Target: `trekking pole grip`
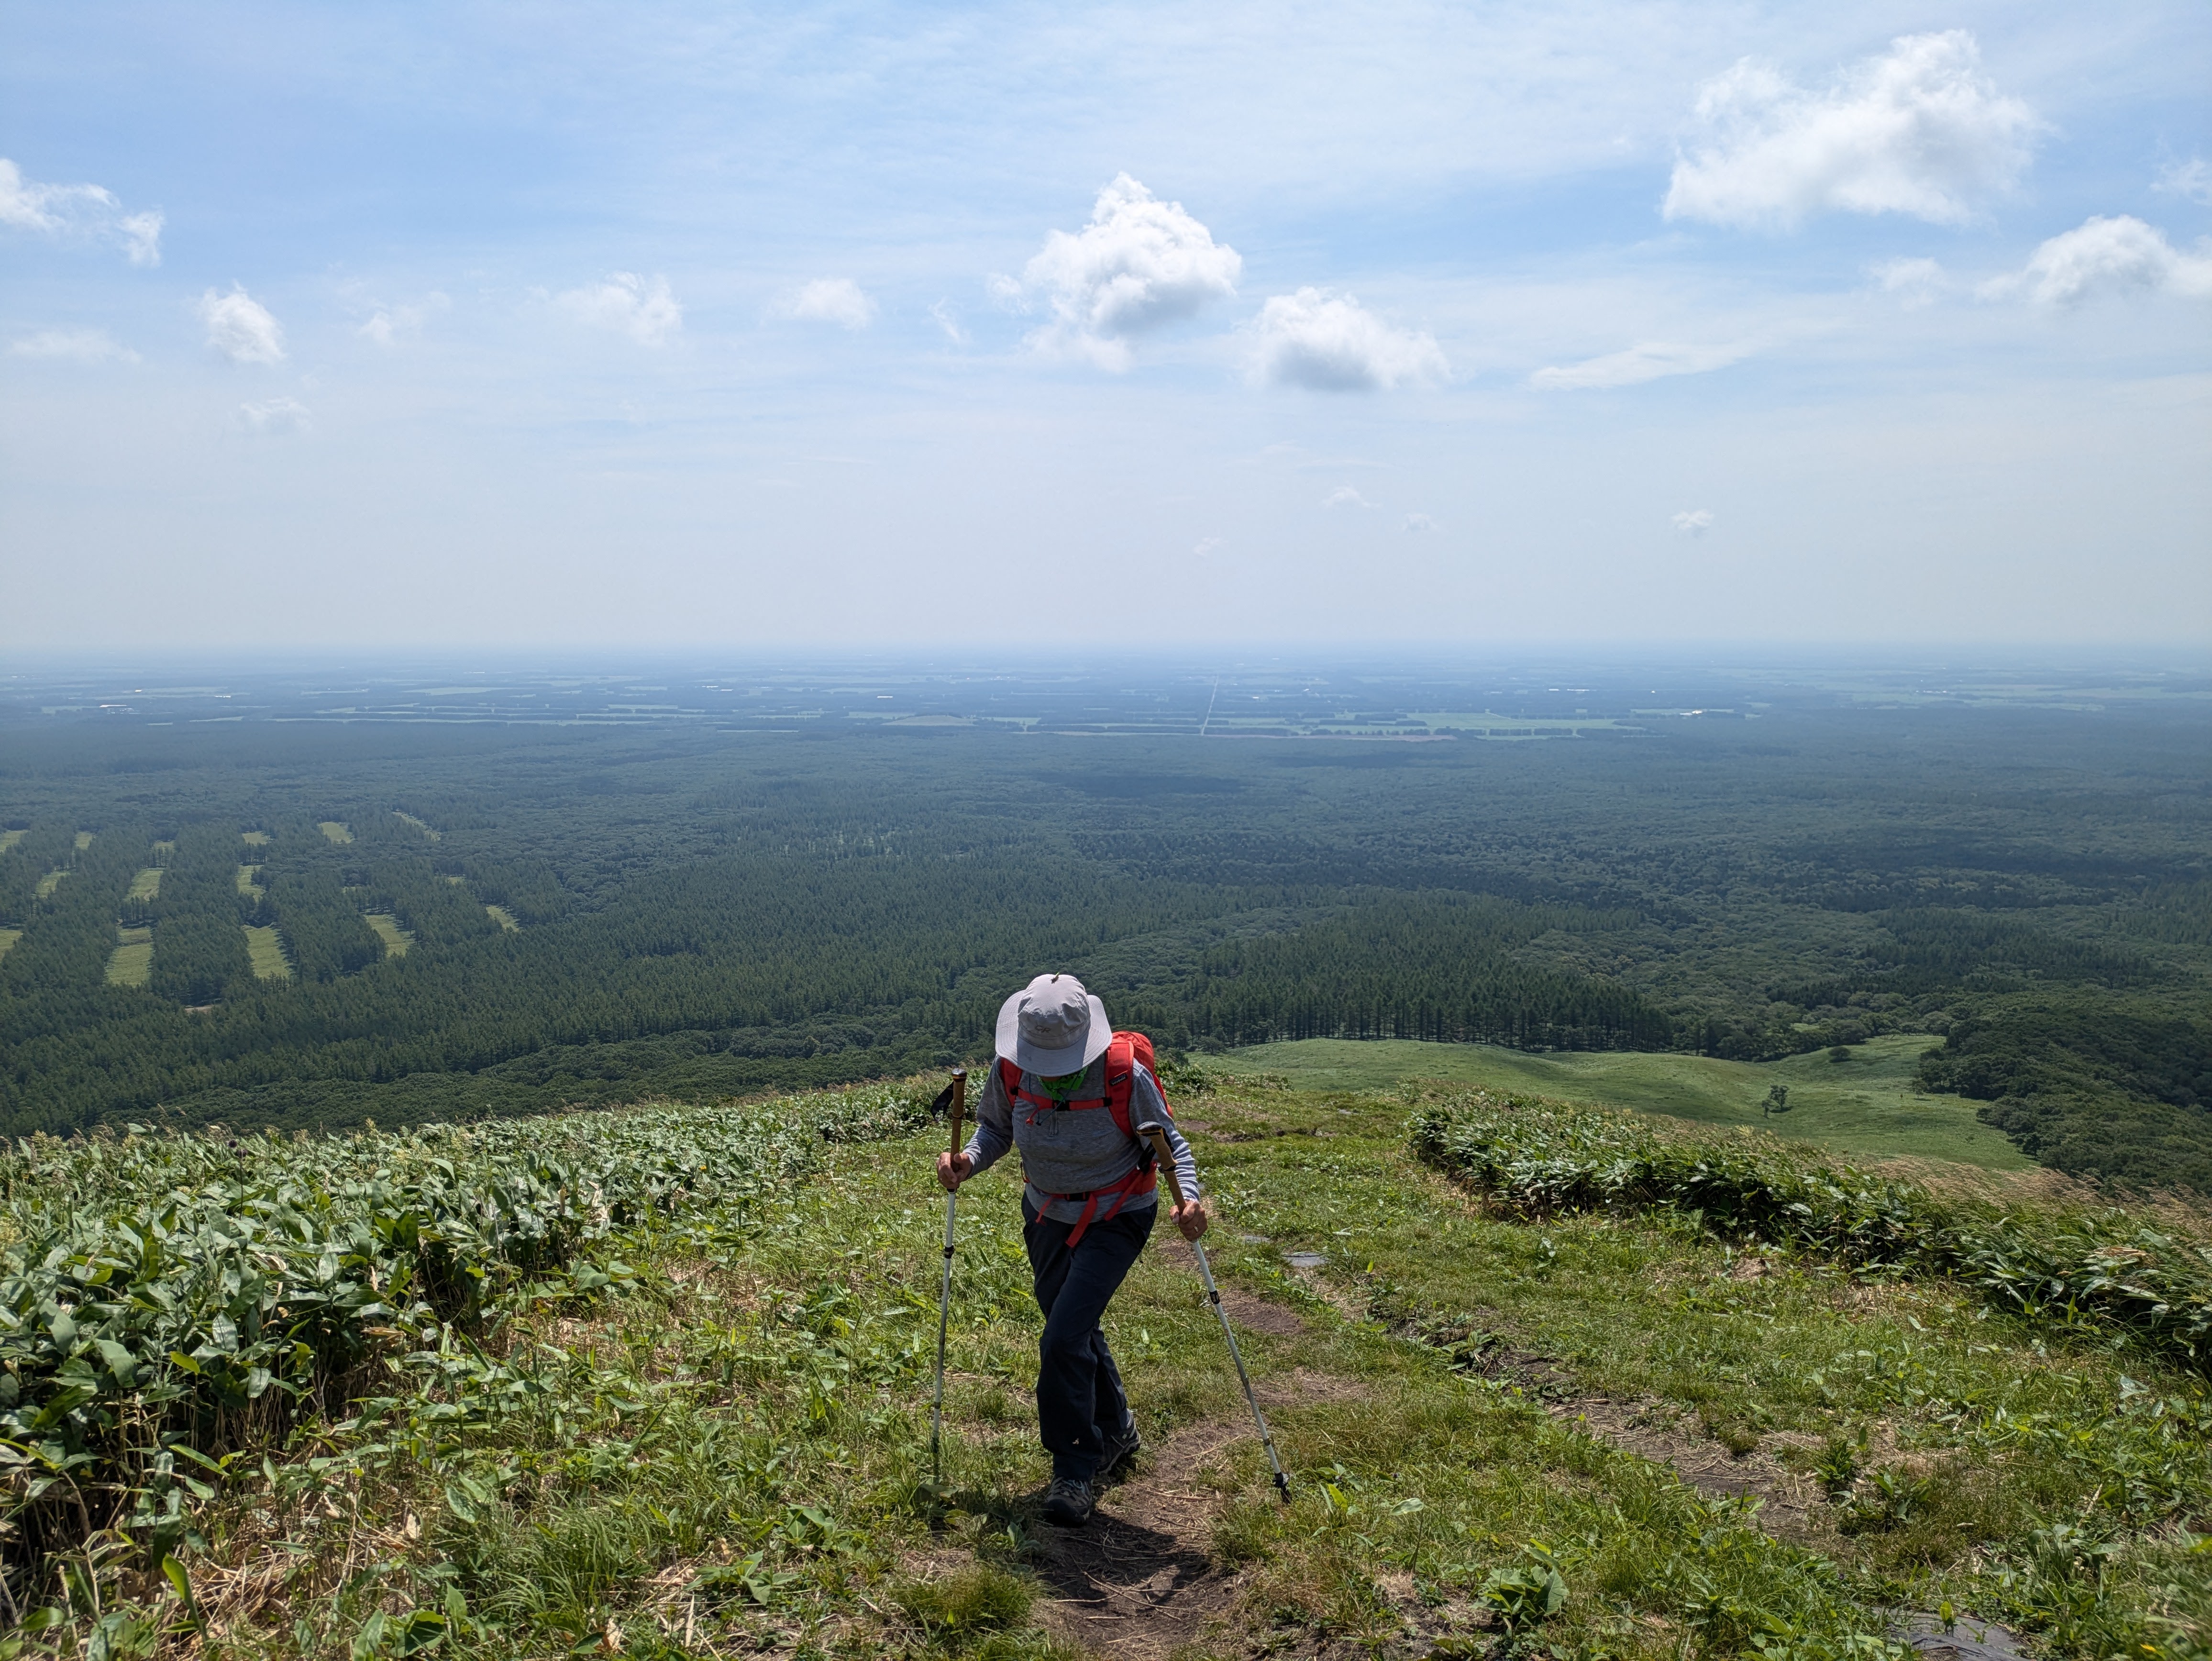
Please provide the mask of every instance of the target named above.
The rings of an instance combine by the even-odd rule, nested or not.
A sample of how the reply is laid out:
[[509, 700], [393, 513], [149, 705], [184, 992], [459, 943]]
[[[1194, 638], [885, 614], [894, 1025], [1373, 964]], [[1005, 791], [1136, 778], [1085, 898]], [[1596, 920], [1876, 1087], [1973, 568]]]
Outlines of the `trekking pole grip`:
[[953, 1092], [948, 1116], [950, 1123], [950, 1152], [956, 1159], [962, 1151], [962, 1132], [964, 1112], [964, 1096], [968, 1076], [967, 1069], [963, 1068], [955, 1070], [953, 1076]]
[[1178, 1169], [1167, 1141], [1164, 1127], [1156, 1121], [1149, 1121], [1139, 1127], [1139, 1134], [1145, 1136], [1154, 1148], [1159, 1167], [1167, 1182], [1174, 1205], [1179, 1208], [1185, 1202]]

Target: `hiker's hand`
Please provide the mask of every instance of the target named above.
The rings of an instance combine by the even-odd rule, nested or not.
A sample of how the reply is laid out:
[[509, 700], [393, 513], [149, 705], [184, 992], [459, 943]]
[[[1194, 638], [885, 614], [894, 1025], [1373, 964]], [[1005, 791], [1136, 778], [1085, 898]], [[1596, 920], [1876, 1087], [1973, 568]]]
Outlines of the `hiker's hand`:
[[973, 1160], [965, 1153], [954, 1154], [947, 1153], [938, 1155], [937, 1168], [938, 1178], [948, 1192], [956, 1190], [973, 1171]]
[[1209, 1219], [1202, 1200], [1192, 1199], [1174, 1206], [1171, 1211], [1172, 1219], [1185, 1238], [1194, 1243], [1208, 1228]]

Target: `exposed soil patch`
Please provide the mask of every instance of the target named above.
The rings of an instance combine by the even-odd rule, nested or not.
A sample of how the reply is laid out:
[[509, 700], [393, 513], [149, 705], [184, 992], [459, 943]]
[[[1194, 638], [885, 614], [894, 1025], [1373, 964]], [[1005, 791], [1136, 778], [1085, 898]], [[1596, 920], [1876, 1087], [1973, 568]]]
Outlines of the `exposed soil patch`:
[[[1278, 1336], [1296, 1336], [1306, 1330], [1305, 1323], [1295, 1311], [1229, 1286], [1219, 1287], [1223, 1305], [1232, 1323], [1255, 1332]], [[1170, 1232], [1156, 1246], [1162, 1259], [1188, 1269], [1194, 1276], [1198, 1273], [1195, 1254], [1180, 1235]]]
[[1241, 1579], [1214, 1564], [1209, 1547], [1212, 1523], [1223, 1503], [1219, 1494], [1193, 1481], [1225, 1445], [1253, 1433], [1248, 1426], [1215, 1424], [1188, 1427], [1141, 1457], [1133, 1479], [1109, 1491], [1086, 1528], [1064, 1530], [1040, 1524], [1036, 1533], [1044, 1555], [1039, 1572], [1059, 1595], [1040, 1612], [1058, 1635], [1103, 1655], [1152, 1661], [1194, 1640], [1205, 1620], [1224, 1611], [1234, 1600]]
[[[1571, 1376], [1542, 1354], [1493, 1344], [1454, 1349], [1455, 1361], [1466, 1371], [1516, 1382], [1552, 1415], [1633, 1455], [1669, 1466], [1686, 1484], [1711, 1497], [1751, 1497], [1762, 1502], [1761, 1524], [1769, 1533], [1802, 1543], [1834, 1534], [1832, 1510], [1818, 1484], [1759, 1448], [1738, 1456], [1695, 1427], [1680, 1424], [1669, 1409], [1656, 1399], [1620, 1400], [1581, 1391]], [[1407, 1329], [1399, 1335], [1420, 1340], [1423, 1335]]]
[[1834, 1533], [1830, 1508], [1818, 1484], [1760, 1450], [1734, 1456], [1718, 1442], [1675, 1424], [1656, 1401], [1622, 1401], [1586, 1396], [1545, 1402], [1547, 1412], [1625, 1451], [1671, 1468], [1686, 1483], [1709, 1497], [1750, 1497], [1763, 1502], [1759, 1521], [1766, 1532], [1802, 1543]]
[[[1212, 1529], [1225, 1502], [1222, 1489], [1206, 1479], [1230, 1445], [1257, 1436], [1254, 1425], [1241, 1416], [1182, 1429], [1140, 1455], [1129, 1478], [1108, 1490], [1088, 1526], [1071, 1530], [1036, 1524], [1040, 1574], [1058, 1595], [1039, 1610], [1045, 1623], [1063, 1639], [1108, 1657], [1159, 1661], [1197, 1637], [1202, 1626], [1232, 1606], [1244, 1579], [1214, 1562], [1211, 1548]], [[1299, 1368], [1258, 1386], [1266, 1407], [1357, 1398], [1366, 1391], [1361, 1382]], [[1249, 1294], [1224, 1293], [1232, 1321], [1256, 1331], [1292, 1335], [1304, 1329], [1297, 1313]]]

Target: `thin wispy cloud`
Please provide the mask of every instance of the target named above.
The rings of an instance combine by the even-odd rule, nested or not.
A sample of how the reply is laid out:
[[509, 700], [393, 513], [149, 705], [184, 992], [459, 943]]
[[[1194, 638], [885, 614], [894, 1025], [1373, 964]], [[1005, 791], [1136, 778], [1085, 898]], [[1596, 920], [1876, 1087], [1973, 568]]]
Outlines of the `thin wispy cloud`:
[[1211, 536], [1201, 538], [1194, 547], [1192, 552], [1194, 557], [1205, 558], [1224, 545], [1224, 539], [1218, 536]]
[[434, 290], [416, 303], [376, 307], [370, 317], [357, 327], [357, 334], [386, 350], [420, 333], [429, 319], [450, 308], [450, 297]]
[[2212, 297], [2212, 245], [2200, 244], [2197, 253], [2177, 251], [2160, 230], [2132, 216], [2094, 216], [2079, 227], [2042, 242], [2020, 271], [1984, 283], [1979, 292], [1988, 300], [2019, 296], [2041, 306], [2069, 308], [2096, 298], [2157, 292], [2184, 298]]
[[1445, 379], [1449, 370], [1443, 352], [1432, 335], [1392, 326], [1363, 307], [1354, 295], [1307, 286], [1291, 295], [1271, 297], [1248, 328], [1253, 377], [1261, 382], [1327, 392], [1374, 391]]
[[1328, 493], [1319, 504], [1325, 509], [1331, 510], [1345, 508], [1371, 508], [1375, 504], [1368, 500], [1355, 487], [1347, 484], [1338, 487]]
[[1401, 530], [1406, 532], [1424, 534], [1438, 532], [1441, 528], [1439, 523], [1428, 514], [1416, 512], [1407, 514], [1401, 524]]
[[1897, 258], [1869, 267], [1869, 274], [1883, 291], [1896, 296], [1904, 306], [1915, 308], [1929, 305], [1951, 288], [1951, 281], [1940, 263], [1931, 258]]
[[2212, 205], [2212, 165], [2201, 156], [2194, 156], [2186, 161], [2170, 164], [2161, 169], [2153, 188], [2161, 193], [2174, 195], [2203, 205]]
[[617, 271], [599, 283], [562, 292], [553, 298], [557, 310], [580, 325], [624, 334], [641, 345], [657, 348], [682, 329], [684, 312], [665, 277], [656, 276], [648, 280], [635, 273]]
[[206, 344], [234, 363], [274, 366], [286, 358], [283, 332], [276, 319], [239, 285], [225, 295], [212, 289], [204, 291], [197, 309], [206, 332]]
[[1692, 537], [1699, 537], [1714, 524], [1716, 516], [1711, 509], [1700, 508], [1679, 511], [1671, 515], [1671, 523], [1677, 532]]
[[1636, 385], [1669, 376], [1706, 373], [1731, 366], [1752, 356], [1756, 348], [1747, 343], [1699, 344], [1654, 342], [1568, 365], [1542, 368], [1530, 375], [1529, 385], [1539, 391], [1563, 391], [1607, 389]]
[[1822, 92], [1807, 91], [1768, 65], [1747, 58], [1703, 85], [1695, 106], [1696, 134], [1676, 164], [1662, 207], [1664, 216], [1740, 227], [1788, 228], [1821, 213], [1900, 214], [1936, 223], [1963, 223], [2014, 186], [2028, 164], [2041, 124], [2025, 101], [2001, 94], [1982, 70], [1973, 35], [1955, 31], [1899, 38], [1886, 54], [1854, 65]]
[[868, 328], [878, 312], [876, 302], [852, 279], [837, 276], [813, 280], [779, 295], [769, 309], [772, 316], [783, 319], [828, 323], [854, 332]]
[[159, 211], [126, 212], [118, 198], [105, 187], [90, 184], [61, 185], [38, 183], [26, 179], [15, 161], [0, 157], [0, 225], [56, 238], [94, 240], [119, 246], [131, 264], [153, 267], [160, 263], [160, 239], [165, 218]]
[[62, 360], [88, 363], [115, 362], [135, 363], [142, 361], [137, 354], [100, 329], [47, 329], [13, 340], [8, 348], [11, 356], [33, 359]]
[[1001, 276], [989, 279], [988, 293], [1003, 309], [1024, 310], [1038, 296], [1048, 305], [1052, 320], [1028, 338], [1032, 349], [1048, 356], [1076, 359], [1115, 373], [1127, 369], [1133, 362], [1132, 340], [1194, 315], [1211, 302], [1234, 298], [1243, 261], [1235, 248], [1215, 241], [1208, 228], [1176, 203], [1160, 201], [1140, 182], [1123, 173], [1100, 192], [1087, 224], [1077, 234], [1052, 230], [1018, 283]]
[[951, 345], [964, 347], [969, 344], [970, 338], [957, 313], [947, 301], [940, 299], [931, 306], [928, 314]]
[[240, 406], [240, 416], [246, 425], [257, 433], [283, 434], [306, 431], [310, 424], [310, 412], [307, 406], [291, 397], [279, 397], [269, 400], [247, 403]]

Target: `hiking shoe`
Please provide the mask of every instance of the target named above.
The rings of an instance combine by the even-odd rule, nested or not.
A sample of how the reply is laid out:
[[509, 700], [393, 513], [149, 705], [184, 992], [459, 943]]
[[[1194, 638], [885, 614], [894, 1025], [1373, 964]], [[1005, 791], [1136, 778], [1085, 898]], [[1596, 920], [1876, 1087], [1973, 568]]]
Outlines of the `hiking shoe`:
[[1063, 1527], [1082, 1526], [1091, 1516], [1095, 1502], [1091, 1485], [1086, 1480], [1077, 1478], [1055, 1478], [1050, 1485], [1042, 1508], [1047, 1519]]
[[1121, 1431], [1108, 1439], [1096, 1473], [1096, 1480], [1103, 1482], [1120, 1473], [1142, 1448], [1141, 1437], [1133, 1415], [1128, 1419]]

